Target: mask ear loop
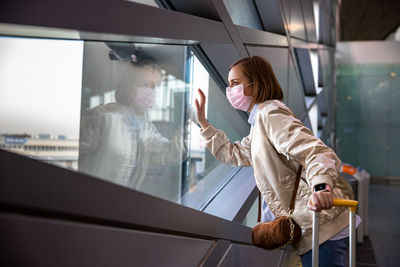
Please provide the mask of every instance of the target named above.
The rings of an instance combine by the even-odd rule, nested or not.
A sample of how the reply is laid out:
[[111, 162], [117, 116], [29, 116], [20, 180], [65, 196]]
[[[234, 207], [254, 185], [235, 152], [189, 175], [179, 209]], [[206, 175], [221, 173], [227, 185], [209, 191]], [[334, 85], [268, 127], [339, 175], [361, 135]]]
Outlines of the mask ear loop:
[[[251, 85], [255, 83], [256, 82], [252, 82], [248, 84], [244, 86], [243, 85], [243, 89], [246, 87]], [[254, 97], [253, 95], [252, 97]], [[244, 93], [244, 92], [243, 91], [243, 93]]]
[[255, 83], [256, 82], [251, 82], [253, 83], [250, 83], [246, 85], [242, 86], [245, 87], [250, 86], [251, 85]]
[[[253, 82], [246, 85], [243, 85], [243, 89], [244, 88], [251, 85], [255, 83], [256, 82]], [[227, 86], [226, 89], [234, 87], [235, 86]]]

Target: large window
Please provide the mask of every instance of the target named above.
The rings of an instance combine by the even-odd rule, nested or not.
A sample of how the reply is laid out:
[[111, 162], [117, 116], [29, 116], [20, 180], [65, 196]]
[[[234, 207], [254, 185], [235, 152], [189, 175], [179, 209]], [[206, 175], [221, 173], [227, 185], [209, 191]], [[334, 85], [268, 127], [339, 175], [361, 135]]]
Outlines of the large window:
[[[206, 205], [208, 199], [235, 173], [236, 169], [220, 163], [206, 150], [204, 142], [201, 138], [195, 116], [194, 100], [197, 96], [197, 88], [202, 88], [208, 97], [207, 113], [209, 121], [216, 126], [224, 129], [231, 140], [239, 140], [243, 134], [236, 129], [248, 129], [248, 125], [229, 104], [224, 95], [189, 48], [185, 46], [127, 43], [73, 41], [2, 37], [0, 41], [0, 138], [1, 148], [94, 176], [114, 183], [199, 209]], [[235, 120], [235, 125], [228, 124], [227, 120]]]

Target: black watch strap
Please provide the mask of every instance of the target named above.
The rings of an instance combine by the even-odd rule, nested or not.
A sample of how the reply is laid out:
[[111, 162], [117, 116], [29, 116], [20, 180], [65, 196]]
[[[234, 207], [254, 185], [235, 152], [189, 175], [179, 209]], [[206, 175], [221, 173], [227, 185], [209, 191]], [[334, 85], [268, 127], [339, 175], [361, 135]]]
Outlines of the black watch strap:
[[324, 183], [320, 184], [318, 184], [314, 186], [314, 192], [321, 191], [325, 190], [326, 188], [326, 184]]

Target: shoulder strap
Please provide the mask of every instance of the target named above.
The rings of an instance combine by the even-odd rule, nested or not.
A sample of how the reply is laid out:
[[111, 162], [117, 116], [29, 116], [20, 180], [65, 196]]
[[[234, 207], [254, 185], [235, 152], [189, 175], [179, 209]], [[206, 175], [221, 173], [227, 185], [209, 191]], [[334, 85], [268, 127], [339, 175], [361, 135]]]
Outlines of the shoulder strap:
[[[301, 164], [298, 170], [292, 196], [290, 204], [290, 210], [294, 210], [294, 206], [296, 197], [299, 184], [302, 170], [302, 166]], [[257, 222], [260, 222], [261, 220], [261, 193], [259, 190], [258, 205], [258, 215]]]
[[290, 210], [294, 210], [295, 201], [300, 180], [302, 170], [302, 166], [301, 164], [298, 170], [296, 179], [295, 184], [293, 191], [293, 192], [290, 204]]
[[257, 222], [260, 222], [261, 220], [261, 193], [262, 192], [258, 191], [258, 213]]

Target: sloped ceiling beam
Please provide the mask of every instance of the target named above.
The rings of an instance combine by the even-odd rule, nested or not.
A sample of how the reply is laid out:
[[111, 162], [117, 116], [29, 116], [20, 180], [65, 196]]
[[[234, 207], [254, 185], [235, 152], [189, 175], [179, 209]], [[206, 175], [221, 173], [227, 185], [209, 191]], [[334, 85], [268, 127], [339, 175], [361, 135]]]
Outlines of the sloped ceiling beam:
[[383, 40], [400, 26], [400, 0], [341, 0], [341, 7], [340, 17], [341, 27], [341, 41], [379, 40]]

